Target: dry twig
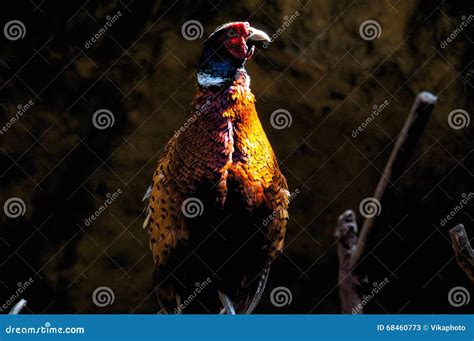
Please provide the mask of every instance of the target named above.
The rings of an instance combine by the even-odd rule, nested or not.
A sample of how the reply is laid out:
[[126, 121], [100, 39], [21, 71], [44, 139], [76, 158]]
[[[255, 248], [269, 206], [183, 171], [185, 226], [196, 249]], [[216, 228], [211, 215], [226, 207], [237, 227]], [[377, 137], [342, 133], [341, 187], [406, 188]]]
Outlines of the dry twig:
[[27, 303], [28, 302], [24, 299], [22, 299], [17, 303], [16, 303], [10, 311], [9, 314], [19, 314], [25, 307]]
[[472, 283], [474, 283], [474, 250], [471, 245], [465, 229], [463, 225], [460, 224], [450, 230], [450, 234], [453, 248], [455, 253], [457, 262], [459, 266], [465, 273]]
[[[339, 269], [339, 284], [342, 312], [347, 313], [355, 312], [362, 313], [361, 282], [366, 279], [365, 275], [357, 273], [356, 268], [366, 255], [369, 238], [375, 226], [376, 216], [366, 218], [358, 236], [356, 217], [355, 212], [348, 210], [339, 217], [335, 234], [338, 243]], [[421, 92], [417, 96], [406, 121], [399, 135], [384, 169], [383, 173], [378, 183], [373, 197], [380, 202], [382, 209], [387, 202], [387, 199], [393, 191], [393, 184], [404, 174], [409, 161], [415, 150], [437, 101], [437, 97], [428, 92]]]

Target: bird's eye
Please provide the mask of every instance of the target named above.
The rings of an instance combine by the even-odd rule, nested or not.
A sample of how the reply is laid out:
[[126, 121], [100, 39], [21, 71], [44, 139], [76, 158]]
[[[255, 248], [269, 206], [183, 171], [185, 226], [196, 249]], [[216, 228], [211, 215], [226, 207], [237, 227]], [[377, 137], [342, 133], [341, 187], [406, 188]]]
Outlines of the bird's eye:
[[229, 29], [227, 33], [227, 36], [230, 37], [234, 37], [238, 34], [237, 33], [234, 29]]

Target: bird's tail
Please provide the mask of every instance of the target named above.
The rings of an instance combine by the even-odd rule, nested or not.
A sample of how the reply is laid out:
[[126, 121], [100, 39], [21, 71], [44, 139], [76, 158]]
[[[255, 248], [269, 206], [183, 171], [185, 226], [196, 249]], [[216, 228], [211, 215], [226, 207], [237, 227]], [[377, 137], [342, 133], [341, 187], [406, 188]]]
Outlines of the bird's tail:
[[261, 272], [258, 279], [256, 279], [252, 284], [251, 282], [246, 290], [247, 296], [248, 294], [248, 299], [238, 306], [236, 310], [238, 314], [251, 314], [255, 309], [257, 305], [261, 299], [266, 285], [269, 273], [270, 267], [270, 260], [265, 267]]

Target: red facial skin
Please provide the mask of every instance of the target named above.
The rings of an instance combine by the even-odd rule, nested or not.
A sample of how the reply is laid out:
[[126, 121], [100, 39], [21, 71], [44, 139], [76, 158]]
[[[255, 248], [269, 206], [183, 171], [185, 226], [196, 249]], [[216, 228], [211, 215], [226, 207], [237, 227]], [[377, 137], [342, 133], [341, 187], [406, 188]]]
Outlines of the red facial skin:
[[249, 36], [248, 28], [251, 26], [247, 23], [242, 22], [232, 24], [226, 27], [225, 33], [222, 38], [224, 45], [231, 54], [236, 58], [240, 60], [246, 59], [250, 59], [249, 50], [245, 38]]

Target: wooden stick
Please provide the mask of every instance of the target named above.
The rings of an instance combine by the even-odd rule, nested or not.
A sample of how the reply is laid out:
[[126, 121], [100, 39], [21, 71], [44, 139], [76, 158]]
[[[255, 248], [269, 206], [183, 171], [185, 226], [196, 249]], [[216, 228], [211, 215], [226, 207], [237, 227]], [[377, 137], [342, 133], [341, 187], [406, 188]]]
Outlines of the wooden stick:
[[350, 266], [350, 260], [355, 250], [358, 236], [358, 227], [355, 213], [351, 210], [347, 210], [338, 217], [338, 223], [335, 232], [335, 236], [338, 242], [337, 245], [337, 250], [339, 261], [338, 283], [340, 289], [341, 309], [343, 314], [356, 313], [358, 314], [363, 312], [362, 301], [361, 297], [358, 291], [360, 287], [360, 282], [357, 277], [353, 276], [351, 267]]
[[[367, 276], [356, 272], [356, 268], [364, 257], [371, 232], [374, 228], [376, 216], [365, 218], [359, 237], [357, 233], [357, 225], [355, 212], [348, 210], [339, 217], [335, 235], [337, 240], [339, 261], [339, 284], [342, 312], [358, 314], [363, 312], [361, 292], [362, 287], [361, 283], [366, 281]], [[373, 198], [379, 201], [382, 211], [387, 202], [387, 198], [392, 194], [393, 190], [390, 186], [397, 182], [403, 175], [410, 159], [415, 150], [437, 101], [437, 97], [428, 92], [421, 92], [417, 96], [384, 169], [383, 173], [377, 185]]]
[[[386, 164], [382, 175], [378, 183], [373, 197], [379, 201], [383, 211], [384, 205], [384, 199], [388, 193], [389, 185], [396, 182], [404, 173], [409, 161], [415, 150], [437, 101], [437, 97], [430, 93], [425, 91], [418, 94], [416, 98], [405, 123], [392, 150], [390, 157]], [[376, 216], [365, 219], [363, 224], [355, 252], [351, 258], [351, 266], [354, 268], [361, 260], [365, 251], [369, 236], [374, 227]]]
[[459, 266], [464, 272], [472, 283], [474, 283], [474, 250], [471, 246], [470, 242], [465, 229], [463, 225], [460, 224], [453, 228], [449, 231], [452, 243], [453, 248], [455, 253], [457, 262]]
[[17, 302], [11, 310], [10, 310], [9, 314], [19, 314], [24, 308], [27, 304], [27, 301], [25, 299], [21, 299], [18, 303]]

